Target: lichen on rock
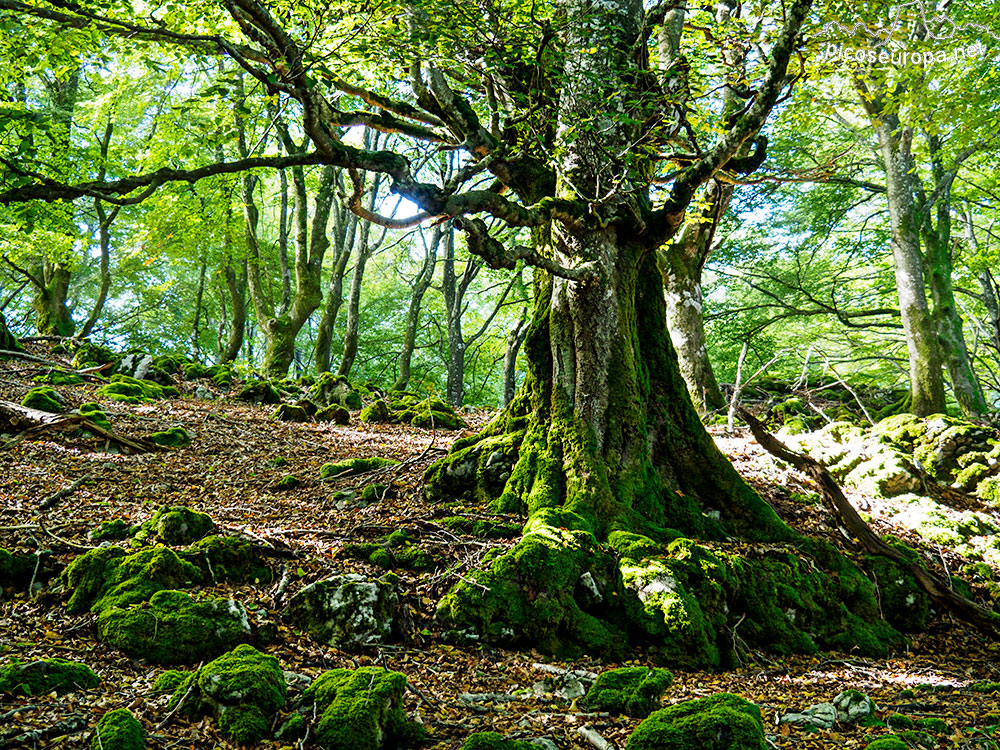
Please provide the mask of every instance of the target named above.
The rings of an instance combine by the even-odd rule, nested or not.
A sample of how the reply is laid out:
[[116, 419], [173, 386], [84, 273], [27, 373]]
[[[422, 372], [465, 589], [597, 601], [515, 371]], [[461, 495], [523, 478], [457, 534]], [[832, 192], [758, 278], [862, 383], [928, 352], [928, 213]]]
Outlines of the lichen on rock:
[[388, 581], [368, 578], [357, 574], [343, 574], [312, 583], [301, 590], [289, 600], [287, 618], [294, 625], [304, 630], [315, 640], [339, 648], [351, 650], [387, 641], [392, 636], [398, 604], [398, 597], [394, 585]]

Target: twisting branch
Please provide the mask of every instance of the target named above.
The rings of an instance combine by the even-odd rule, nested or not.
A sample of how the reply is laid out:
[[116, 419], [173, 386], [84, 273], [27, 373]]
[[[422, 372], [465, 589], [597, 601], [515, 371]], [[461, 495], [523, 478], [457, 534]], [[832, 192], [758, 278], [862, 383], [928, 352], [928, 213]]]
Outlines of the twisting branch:
[[903, 556], [898, 550], [888, 544], [868, 526], [847, 499], [837, 483], [824, 466], [814, 459], [791, 450], [766, 430], [761, 422], [745, 408], [737, 407], [738, 414], [749, 426], [757, 442], [768, 452], [806, 474], [817, 483], [824, 501], [831, 513], [841, 521], [869, 553], [889, 558], [911, 573], [919, 585], [934, 601], [960, 618], [975, 625], [995, 638], [1000, 638], [1000, 616], [973, 601], [958, 594], [943, 580], [920, 565]]
[[508, 251], [499, 241], [489, 235], [485, 222], [480, 218], [458, 217], [454, 221], [455, 227], [465, 232], [468, 246], [470, 252], [483, 258], [487, 265], [494, 269], [504, 269], [511, 270], [515, 268], [518, 260], [523, 260], [526, 264], [541, 268], [555, 276], [575, 281], [584, 281], [596, 278], [598, 274], [596, 263], [588, 262], [573, 268], [565, 267], [527, 247], [518, 245]]
[[367, 221], [386, 228], [401, 229], [411, 228], [417, 226], [424, 221], [434, 217], [426, 212], [419, 213], [414, 216], [403, 219], [383, 216], [373, 211], [364, 205], [363, 198], [365, 186], [358, 171], [350, 168], [349, 173], [354, 189], [352, 194], [347, 203], [349, 209], [359, 217]]

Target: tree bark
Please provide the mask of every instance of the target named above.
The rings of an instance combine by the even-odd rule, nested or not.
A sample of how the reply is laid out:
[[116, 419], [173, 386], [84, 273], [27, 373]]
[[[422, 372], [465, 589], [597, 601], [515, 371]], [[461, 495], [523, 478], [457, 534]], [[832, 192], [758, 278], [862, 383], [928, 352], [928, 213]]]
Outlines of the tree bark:
[[245, 291], [247, 286], [248, 272], [246, 261], [241, 262], [241, 272], [239, 277], [233, 265], [232, 259], [227, 257], [223, 270], [224, 279], [232, 310], [232, 318], [225, 344], [220, 353], [220, 363], [234, 362], [243, 346], [246, 330], [246, 320], [247, 316], [245, 298]]
[[517, 356], [528, 332], [529, 318], [527, 309], [525, 309], [518, 321], [509, 331], [506, 343], [503, 368], [504, 375], [503, 398], [504, 407], [509, 405], [515, 396], [516, 390], [516, 366]]
[[[103, 311], [111, 284], [110, 263], [110, 229], [120, 210], [119, 206], [114, 206], [109, 213], [100, 199], [94, 198], [94, 208], [98, 218], [98, 233], [100, 257], [99, 272], [99, 291], [91, 312], [80, 332], [80, 338], [86, 338], [90, 336]], [[106, 176], [106, 165], [110, 143], [113, 132], [113, 123], [109, 118], [100, 145], [100, 164], [98, 172], [98, 180], [104, 180]]]
[[910, 373], [911, 411], [919, 416], [945, 412], [945, 397], [940, 346], [925, 294], [925, 285], [912, 178], [914, 167], [911, 153], [912, 131], [902, 126], [896, 113], [887, 110], [884, 102], [870, 91], [864, 82], [856, 80], [862, 103], [872, 120], [878, 137], [886, 182], [886, 192], [889, 211], [894, 269], [902, 322], [907, 346]]

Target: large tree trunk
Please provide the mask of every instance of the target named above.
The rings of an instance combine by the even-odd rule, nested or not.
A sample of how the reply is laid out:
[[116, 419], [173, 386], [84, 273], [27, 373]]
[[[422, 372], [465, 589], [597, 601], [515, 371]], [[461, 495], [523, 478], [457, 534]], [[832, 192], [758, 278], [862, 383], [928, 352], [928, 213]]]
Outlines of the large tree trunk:
[[72, 274], [70, 268], [65, 262], [45, 260], [39, 270], [41, 285], [35, 285], [35, 295], [33, 301], [36, 329], [40, 335], [50, 335], [68, 337], [73, 335], [75, 327], [68, 304], [68, 292]]
[[[461, 441], [427, 472], [427, 498], [481, 502], [494, 511], [526, 515], [521, 541], [482, 569], [468, 574], [443, 598], [437, 613], [460, 634], [471, 630], [483, 639], [506, 641], [565, 656], [582, 652], [623, 657], [634, 642], [649, 642], [653, 658], [689, 666], [732, 664], [734, 644], [794, 650], [863, 642], [862, 651], [879, 651], [894, 631], [880, 622], [873, 586], [831, 550], [796, 536], [740, 478], [704, 429], [689, 397], [667, 332], [663, 286], [647, 227], [626, 218], [646, 200], [639, 190], [621, 191], [590, 220], [557, 219], [534, 233], [535, 251], [565, 268], [578, 268], [586, 260], [595, 273], [577, 281], [537, 272], [535, 308], [525, 347], [528, 372], [518, 395], [481, 435]], [[630, 75], [632, 58], [627, 54], [644, 18], [641, 0], [608, 0], [600, 5], [600, 21], [588, 20], [589, 7], [582, 0], [566, 9], [570, 17], [582, 19], [566, 32], [566, 55], [559, 127], [557, 197], [606, 195], [600, 186], [624, 176], [608, 158], [635, 140], [628, 118], [594, 120], [594, 112], [613, 112], [626, 92], [619, 79]], [[722, 541], [734, 534], [752, 542], [744, 552]], [[837, 578], [820, 573], [819, 566], [838, 571]], [[683, 220], [679, 214], [670, 220], [674, 233]]]

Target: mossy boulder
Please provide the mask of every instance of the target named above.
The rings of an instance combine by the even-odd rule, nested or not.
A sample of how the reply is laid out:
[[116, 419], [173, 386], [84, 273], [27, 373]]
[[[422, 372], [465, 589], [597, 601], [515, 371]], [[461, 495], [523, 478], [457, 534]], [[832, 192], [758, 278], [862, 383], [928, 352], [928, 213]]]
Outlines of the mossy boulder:
[[350, 422], [350, 412], [345, 408], [338, 405], [331, 405], [318, 410], [315, 415], [315, 419], [319, 422], [330, 422], [340, 425], [348, 425]]
[[301, 482], [296, 476], [290, 474], [284, 476], [275, 483], [274, 488], [279, 491], [287, 491], [292, 490], [300, 486]]
[[307, 710], [319, 716], [315, 736], [318, 745], [329, 750], [381, 750], [399, 745], [413, 731], [408, 726], [402, 706], [402, 698], [406, 684], [406, 675], [375, 667], [366, 667], [355, 670], [337, 669], [326, 672], [316, 679], [303, 695], [300, 711]]
[[425, 472], [423, 477], [424, 495], [429, 502], [464, 502], [485, 507], [494, 512], [519, 512], [520, 508], [511, 508], [506, 506], [504, 491], [519, 457], [524, 431], [476, 440], [470, 444], [464, 439], [455, 442], [449, 454], [432, 464]]
[[87, 690], [95, 688], [102, 680], [87, 664], [58, 658], [46, 658], [27, 662], [23, 662], [16, 659], [0, 666], [0, 693], [31, 695], [41, 695], [53, 692], [62, 694], [78, 690]]
[[140, 404], [171, 397], [179, 396], [179, 391], [171, 386], [162, 386], [152, 382], [138, 379], [122, 374], [116, 374], [111, 376], [109, 383], [97, 389], [97, 394], [114, 401], [132, 404]]
[[129, 555], [121, 547], [107, 546], [91, 550], [76, 558], [64, 571], [62, 577], [65, 588], [72, 592], [66, 608], [72, 614], [88, 611], [101, 612], [109, 609], [147, 601], [156, 593], [165, 589], [184, 588], [200, 581], [202, 577], [197, 567], [181, 559], [172, 550], [162, 547], [146, 548]]
[[766, 750], [761, 713], [757, 706], [735, 695], [722, 693], [713, 696], [682, 702], [655, 712], [639, 724], [626, 743], [626, 750]]
[[359, 421], [363, 423], [372, 424], [382, 424], [391, 422], [391, 413], [386, 401], [382, 399], [377, 399], [362, 409], [359, 416]]
[[177, 590], [162, 590], [154, 594], [147, 603], [106, 609], [99, 615], [97, 625], [99, 639], [135, 658], [142, 658], [153, 664], [170, 665], [197, 662], [213, 658], [251, 640], [253, 633], [246, 609], [238, 601], [195, 596]]
[[85, 417], [98, 426], [106, 430], [111, 430], [111, 423], [106, 413], [100, 405], [94, 402], [87, 402], [80, 405], [76, 410], [80, 415]]
[[910, 414], [900, 414], [881, 421], [874, 426], [873, 433], [881, 440], [912, 455], [914, 460], [929, 474], [937, 480], [952, 483], [961, 469], [964, 455], [971, 453], [987, 453], [992, 449], [991, 441], [995, 442], [997, 435], [993, 430], [952, 417], [938, 414], [923, 419]]
[[143, 381], [149, 381], [162, 386], [169, 386], [172, 381], [171, 372], [157, 365], [156, 360], [150, 353], [127, 353], [118, 360], [114, 368], [115, 374]]
[[250, 403], [277, 405], [281, 403], [281, 396], [279, 392], [272, 383], [266, 380], [256, 379], [247, 381], [234, 397], [234, 399]]
[[273, 576], [271, 569], [263, 562], [259, 554], [249, 541], [233, 536], [210, 535], [199, 540], [189, 547], [180, 551], [179, 556], [199, 569], [203, 581], [217, 583], [228, 581], [235, 582], [257, 582], [270, 581]]
[[212, 533], [216, 527], [210, 516], [204, 513], [192, 510], [184, 506], [163, 506], [157, 510], [151, 518], [142, 524], [134, 539], [135, 544], [144, 544], [159, 541], [169, 545], [185, 545], [190, 544]]
[[378, 469], [399, 464], [398, 460], [375, 456], [371, 457], [348, 459], [340, 462], [323, 464], [320, 469], [320, 476], [324, 479], [343, 478], [358, 475]]
[[293, 422], [306, 422], [310, 421], [310, 415], [304, 408], [293, 404], [281, 403], [272, 414], [270, 418], [278, 421]]
[[61, 413], [66, 410], [65, 401], [63, 396], [51, 386], [39, 386], [28, 391], [22, 400], [21, 405], [28, 408], [50, 413]]
[[155, 432], [149, 435], [147, 439], [151, 442], [158, 445], [177, 448], [190, 446], [191, 438], [189, 434], [183, 427], [176, 426], [166, 430]]
[[398, 605], [398, 596], [393, 584], [384, 580], [370, 579], [358, 574], [344, 574], [331, 577], [306, 586], [289, 600], [287, 614], [289, 622], [305, 631], [316, 641], [347, 650], [354, 650], [389, 640], [393, 633]]
[[606, 711], [616, 715], [625, 714], [638, 718], [645, 718], [659, 706], [660, 698], [673, 681], [673, 675], [668, 670], [642, 667], [628, 667], [602, 672], [587, 693], [585, 700], [587, 707], [597, 711]]
[[165, 692], [174, 693], [179, 686], [187, 681], [191, 673], [185, 670], [178, 670], [168, 669], [158, 675], [153, 684], [153, 690], [157, 692]]
[[88, 532], [88, 538], [92, 541], [111, 541], [127, 539], [137, 531], [139, 527], [131, 525], [126, 521], [120, 518], [105, 520]]
[[141, 724], [129, 710], [125, 708], [108, 711], [99, 721], [95, 729], [91, 742], [91, 750], [142, 750], [146, 745]]
[[69, 386], [82, 384], [85, 380], [77, 373], [58, 370], [51, 370], [51, 371], [33, 378], [34, 382], [44, 383], [55, 386]]
[[230, 363], [224, 364], [214, 365], [208, 368], [208, 375], [216, 386], [222, 389], [229, 389], [235, 378], [235, 374]]
[[280, 663], [275, 657], [263, 654], [249, 644], [242, 644], [212, 661], [177, 685], [171, 703], [175, 706], [193, 685], [193, 693], [183, 707], [184, 713], [192, 718], [207, 715], [215, 717], [222, 735], [238, 744], [254, 744], [268, 735], [273, 716], [285, 705], [287, 689]]
[[83, 342], [75, 351], [72, 362], [72, 366], [76, 369], [85, 369], [110, 364], [116, 361], [117, 356], [110, 348], [90, 342]]
[[198, 362], [186, 362], [182, 368], [182, 377], [186, 380], [210, 379], [211, 375], [208, 367]]
[[469, 736], [463, 744], [460, 750], [539, 750], [539, 745], [527, 741], [508, 739], [496, 732], [478, 732]]
[[322, 373], [310, 388], [308, 398], [321, 407], [338, 405], [351, 411], [361, 409], [362, 401], [360, 394], [346, 377], [328, 373]]

